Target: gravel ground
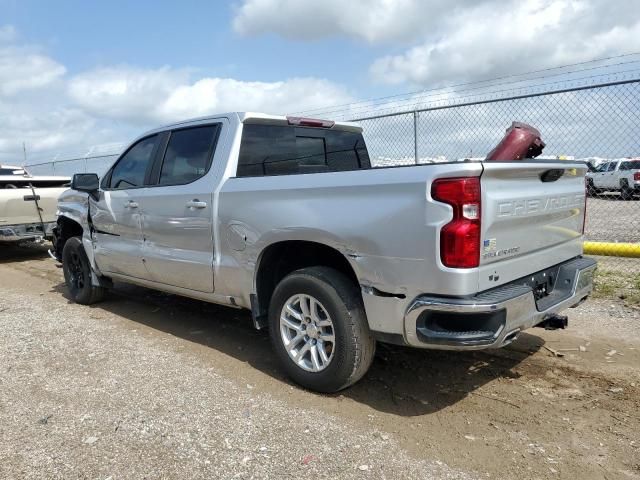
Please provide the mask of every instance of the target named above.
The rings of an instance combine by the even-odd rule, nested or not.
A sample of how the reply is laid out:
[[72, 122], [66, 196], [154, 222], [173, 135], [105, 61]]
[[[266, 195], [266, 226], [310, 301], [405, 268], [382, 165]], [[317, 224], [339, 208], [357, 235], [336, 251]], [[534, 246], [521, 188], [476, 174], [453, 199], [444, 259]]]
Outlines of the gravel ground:
[[411, 460], [392, 438], [374, 429], [364, 429], [305, 405], [293, 405], [277, 399], [253, 385], [222, 375], [213, 366], [187, 353], [179, 340], [105, 319], [103, 314], [62, 301], [52, 302], [44, 296], [5, 290], [0, 305], [0, 323], [3, 333], [0, 343], [0, 364], [4, 367], [0, 383], [2, 442], [0, 446], [0, 478], [193, 478], [376, 478], [467, 479], [472, 478], [435, 462]]
[[634, 200], [622, 201], [617, 193], [606, 193], [596, 198], [592, 197], [587, 199], [586, 239], [591, 241], [614, 242], [640, 242], [640, 196], [635, 196]]
[[[593, 300], [570, 312], [570, 328], [566, 331], [531, 330], [505, 350], [469, 353], [421, 351], [382, 345], [369, 374], [357, 385], [337, 395], [318, 395], [299, 389], [283, 377], [271, 353], [267, 336], [251, 329], [249, 316], [244, 312], [119, 284], [105, 302], [89, 308], [67, 302], [60, 272], [41, 248], [0, 250], [0, 472], [0, 478], [84, 478], [101, 479], [176, 478], [359, 478], [640, 479], [640, 314], [614, 300]], [[564, 355], [556, 358], [549, 349]]]

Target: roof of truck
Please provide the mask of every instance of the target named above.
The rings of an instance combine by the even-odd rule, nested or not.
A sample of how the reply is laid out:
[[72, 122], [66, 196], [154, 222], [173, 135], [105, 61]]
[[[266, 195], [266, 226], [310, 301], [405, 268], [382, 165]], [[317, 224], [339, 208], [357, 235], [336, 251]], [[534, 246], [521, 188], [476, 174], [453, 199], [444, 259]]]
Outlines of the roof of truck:
[[[240, 122], [279, 124], [287, 125], [291, 119], [300, 118], [299, 116], [274, 115], [256, 112], [229, 112], [188, 119], [159, 127], [145, 133], [140, 137], [156, 132], [196, 123], [203, 123], [209, 120], [213, 120], [225, 117], [237, 117]], [[362, 129], [358, 124], [350, 122], [334, 122], [332, 129], [354, 131], [360, 132]]]

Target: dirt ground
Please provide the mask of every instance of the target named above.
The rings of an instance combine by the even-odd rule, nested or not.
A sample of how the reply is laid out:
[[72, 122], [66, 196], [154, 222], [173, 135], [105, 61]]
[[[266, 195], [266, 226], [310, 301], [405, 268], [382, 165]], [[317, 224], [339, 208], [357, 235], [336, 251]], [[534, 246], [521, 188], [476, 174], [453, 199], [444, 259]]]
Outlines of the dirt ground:
[[299, 389], [283, 377], [270, 350], [267, 334], [253, 331], [248, 313], [120, 284], [102, 304], [87, 308], [67, 302], [61, 272], [42, 247], [1, 248], [0, 255], [0, 478], [357, 478], [640, 479], [640, 312], [615, 300], [595, 299], [569, 312], [570, 323], [567, 331], [530, 330], [504, 350], [474, 353], [436, 352], [380, 345], [372, 369], [359, 384], [337, 395], [319, 395]]

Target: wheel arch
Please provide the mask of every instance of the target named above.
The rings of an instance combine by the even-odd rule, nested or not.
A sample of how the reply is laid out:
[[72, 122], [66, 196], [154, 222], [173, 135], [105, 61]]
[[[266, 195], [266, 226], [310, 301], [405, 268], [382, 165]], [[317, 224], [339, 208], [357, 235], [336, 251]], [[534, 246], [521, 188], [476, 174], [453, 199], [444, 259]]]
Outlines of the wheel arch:
[[352, 264], [344, 254], [334, 247], [319, 242], [304, 240], [286, 240], [273, 243], [264, 248], [260, 254], [256, 265], [254, 277], [254, 293], [251, 297], [252, 314], [256, 328], [265, 327], [267, 314], [271, 297], [278, 283], [286, 276], [294, 271], [304, 268], [315, 266], [325, 266], [341, 272], [359, 287], [359, 281], [358, 276]]
[[53, 246], [56, 258], [60, 261], [62, 260], [62, 252], [68, 239], [77, 236], [82, 239], [84, 232], [83, 226], [76, 220], [64, 215], [60, 215], [57, 220], [57, 224], [54, 236]]

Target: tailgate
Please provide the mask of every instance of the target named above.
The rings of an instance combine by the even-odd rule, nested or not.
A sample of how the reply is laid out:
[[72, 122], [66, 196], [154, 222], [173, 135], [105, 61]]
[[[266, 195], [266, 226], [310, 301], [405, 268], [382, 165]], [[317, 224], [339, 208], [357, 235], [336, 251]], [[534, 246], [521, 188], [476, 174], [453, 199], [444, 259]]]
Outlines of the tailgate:
[[482, 202], [482, 228], [480, 290], [493, 287], [560, 263], [581, 254], [585, 203], [585, 188], [584, 179], [587, 169], [586, 165], [574, 162], [533, 160], [508, 162], [484, 162], [481, 180]]

